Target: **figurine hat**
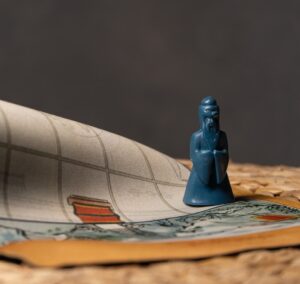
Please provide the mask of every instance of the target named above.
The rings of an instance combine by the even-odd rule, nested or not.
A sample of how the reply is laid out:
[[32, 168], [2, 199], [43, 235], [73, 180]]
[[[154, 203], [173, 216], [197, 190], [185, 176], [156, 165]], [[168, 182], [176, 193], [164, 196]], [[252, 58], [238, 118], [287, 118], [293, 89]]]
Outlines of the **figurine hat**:
[[203, 117], [204, 117], [210, 114], [206, 112], [206, 107], [210, 107], [210, 109], [215, 111], [219, 112], [219, 107], [217, 103], [216, 99], [211, 96], [207, 96], [209, 97], [205, 97], [201, 102], [201, 103], [199, 107], [199, 115]]
[[218, 106], [216, 99], [211, 96], [209, 96], [205, 97], [201, 102], [201, 105], [199, 106]]

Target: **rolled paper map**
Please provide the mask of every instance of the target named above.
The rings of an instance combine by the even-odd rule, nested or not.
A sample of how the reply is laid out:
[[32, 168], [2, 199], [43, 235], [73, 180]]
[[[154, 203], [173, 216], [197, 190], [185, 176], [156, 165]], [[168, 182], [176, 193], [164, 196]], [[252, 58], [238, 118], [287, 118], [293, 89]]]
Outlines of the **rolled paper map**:
[[139, 143], [104, 130], [42, 112], [6, 102], [0, 100], [0, 171], [2, 180], [0, 194], [0, 218], [7, 218], [15, 220], [29, 220], [73, 223], [88, 222], [113, 223], [133, 221], [144, 221], [162, 218], [180, 216], [198, 211], [197, 209], [187, 207], [182, 202], [183, 194], [189, 174], [188, 169], [170, 157]]

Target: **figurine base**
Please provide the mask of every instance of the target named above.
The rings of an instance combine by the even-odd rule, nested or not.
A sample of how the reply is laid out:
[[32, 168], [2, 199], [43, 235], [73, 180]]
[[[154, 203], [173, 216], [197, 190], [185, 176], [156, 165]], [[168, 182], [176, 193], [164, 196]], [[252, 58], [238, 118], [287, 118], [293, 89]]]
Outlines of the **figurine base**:
[[201, 182], [198, 177], [196, 173], [192, 171], [190, 178], [188, 182], [183, 201], [186, 205], [191, 206], [208, 206], [219, 205], [229, 203], [231, 203], [235, 201], [229, 181], [227, 174], [221, 184], [213, 184], [215, 185], [210, 184], [209, 186]]
[[189, 206], [195, 207], [199, 207], [212, 206], [226, 204], [234, 202], [236, 200], [233, 198], [228, 201], [224, 201], [219, 203], [213, 202], [208, 202], [204, 200], [202, 201], [193, 201], [195, 202], [191, 201], [187, 202], [184, 201], [185, 204]]

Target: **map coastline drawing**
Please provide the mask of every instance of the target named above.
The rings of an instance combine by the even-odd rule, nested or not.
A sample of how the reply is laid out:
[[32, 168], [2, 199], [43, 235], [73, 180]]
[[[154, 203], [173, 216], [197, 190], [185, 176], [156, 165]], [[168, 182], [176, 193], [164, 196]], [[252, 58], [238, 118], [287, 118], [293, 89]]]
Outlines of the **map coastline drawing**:
[[219, 206], [195, 213], [182, 216], [142, 222], [124, 222], [116, 224], [112, 223], [81, 223], [75, 224], [67, 223], [63, 224], [53, 223], [15, 221], [0, 219], [0, 245], [10, 244], [10, 242], [40, 239], [49, 239], [64, 240], [68, 239], [99, 240], [120, 241], [131, 242], [140, 241], [144, 242], [163, 241], [174, 241], [224, 237], [240, 235], [263, 231], [282, 229], [300, 225], [300, 209], [287, 207], [287, 206], [267, 201], [257, 200], [242, 200], [231, 204]]

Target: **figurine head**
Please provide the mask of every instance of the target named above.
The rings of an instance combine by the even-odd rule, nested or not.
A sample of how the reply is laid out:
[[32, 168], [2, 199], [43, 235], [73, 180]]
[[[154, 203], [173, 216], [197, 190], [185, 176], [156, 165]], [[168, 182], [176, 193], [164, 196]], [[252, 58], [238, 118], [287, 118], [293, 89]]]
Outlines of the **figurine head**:
[[199, 107], [199, 116], [200, 120], [202, 123], [202, 127], [203, 131], [208, 132], [214, 132], [219, 131], [219, 107], [216, 101], [213, 97], [209, 96], [203, 99]]

